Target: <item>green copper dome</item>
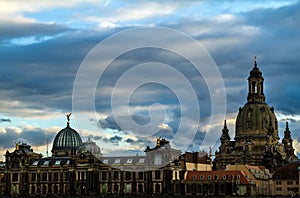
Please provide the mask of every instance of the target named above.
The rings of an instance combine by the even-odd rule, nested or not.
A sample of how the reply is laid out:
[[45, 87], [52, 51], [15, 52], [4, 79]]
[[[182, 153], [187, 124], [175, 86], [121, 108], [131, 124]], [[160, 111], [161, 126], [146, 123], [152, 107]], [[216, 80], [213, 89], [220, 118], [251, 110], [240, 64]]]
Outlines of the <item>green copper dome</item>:
[[80, 136], [77, 131], [71, 128], [69, 124], [69, 120], [68, 118], [67, 127], [59, 131], [55, 138], [53, 142], [52, 153], [53, 156], [61, 156], [76, 155], [77, 153], [83, 145], [82, 140]]
[[73, 129], [68, 125], [68, 126], [60, 131], [56, 136], [53, 143], [53, 149], [64, 149], [77, 148], [82, 145], [82, 140], [78, 132]]

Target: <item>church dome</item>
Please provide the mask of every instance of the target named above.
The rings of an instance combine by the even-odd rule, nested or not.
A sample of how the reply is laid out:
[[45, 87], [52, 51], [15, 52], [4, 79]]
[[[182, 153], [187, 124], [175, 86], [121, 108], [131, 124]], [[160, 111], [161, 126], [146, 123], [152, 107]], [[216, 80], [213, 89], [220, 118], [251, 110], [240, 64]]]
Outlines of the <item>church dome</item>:
[[70, 113], [67, 117], [68, 119], [67, 126], [63, 129], [58, 132], [53, 142], [52, 153], [55, 156], [59, 156], [76, 155], [76, 154], [83, 145], [82, 140], [80, 136], [77, 131], [70, 127], [69, 120]]
[[254, 61], [254, 66], [249, 75], [248, 80], [248, 93], [247, 102], [243, 107], [239, 109], [239, 111], [236, 122], [236, 139], [240, 138], [255, 137], [266, 137], [266, 135], [275, 134], [273, 135], [278, 136], [278, 126], [276, 116], [274, 112], [274, 108], [269, 106], [265, 101], [264, 91], [263, 86], [264, 79], [261, 72], [257, 66], [256, 57]]
[[278, 126], [276, 116], [274, 112], [274, 108], [265, 103], [246, 103], [243, 107], [239, 109], [239, 111], [236, 122], [236, 136], [238, 137], [243, 136], [247, 136], [251, 135], [253, 138], [253, 135], [261, 136], [265, 136], [270, 132], [272, 131], [273, 133], [278, 134]]
[[59, 132], [56, 136], [53, 143], [53, 149], [64, 149], [77, 148], [82, 145], [82, 140], [80, 136], [77, 131], [71, 128], [68, 123], [67, 127], [66, 127], [60, 131]]

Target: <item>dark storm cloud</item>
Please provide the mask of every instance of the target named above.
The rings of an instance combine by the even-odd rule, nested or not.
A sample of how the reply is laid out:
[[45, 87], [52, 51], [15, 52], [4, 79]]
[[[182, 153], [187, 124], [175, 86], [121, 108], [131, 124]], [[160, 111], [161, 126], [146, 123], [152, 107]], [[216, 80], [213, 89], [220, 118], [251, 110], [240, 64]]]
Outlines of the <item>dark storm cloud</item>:
[[[226, 86], [227, 102], [227, 112], [232, 113], [237, 112], [238, 107], [243, 105], [246, 101], [247, 91], [247, 78], [253, 66], [253, 57], [258, 55], [258, 65], [263, 73], [265, 80], [265, 89], [266, 99], [269, 104], [274, 106], [276, 110], [289, 114], [299, 114], [300, 111], [298, 83], [299, 84], [298, 76], [300, 75], [300, 60], [297, 52], [300, 51], [300, 27], [299, 23], [300, 19], [300, 1], [295, 4], [275, 9], [272, 8], [258, 9], [247, 12], [234, 14], [232, 20], [227, 20], [220, 22], [212, 20], [187, 20], [177, 26], [183, 30], [188, 30], [192, 26], [200, 31], [196, 37], [209, 51], [221, 71]], [[208, 33], [200, 33], [203, 28], [209, 29]]]
[[30, 22], [17, 22], [13, 20], [7, 21], [9, 20], [0, 20], [1, 25], [0, 28], [0, 40], [4, 41], [6, 38], [7, 42], [9, 39], [22, 37], [37, 36], [47, 36], [54, 35], [65, 32], [71, 30], [70, 28], [58, 24], [50, 23]]
[[0, 87], [1, 91], [4, 92], [2, 99], [10, 100], [11, 98], [22, 99], [22, 103], [32, 108], [57, 108], [70, 111], [72, 102], [71, 99], [72, 89], [77, 70], [86, 54], [88, 53], [90, 49], [96, 45], [104, 36], [97, 33], [80, 33], [73, 31], [75, 32], [69, 32], [59, 37], [40, 43], [24, 46], [8, 46], [0, 45], [1, 60], [0, 67], [1, 78]]
[[50, 142], [54, 139], [55, 133], [48, 133], [43, 130], [44, 129], [39, 128], [35, 128], [31, 130], [24, 128], [23, 128], [21, 132], [17, 132], [14, 128], [5, 128], [6, 132], [4, 133], [0, 133], [0, 143], [1, 147], [5, 149], [13, 147], [16, 140], [20, 140], [23, 139], [27, 140], [30, 145], [31, 143], [31, 146], [39, 146], [46, 145], [48, 140], [48, 142]]
[[[110, 115], [104, 119], [100, 119], [99, 122], [100, 127], [104, 129], [111, 129], [115, 130], [122, 131], [126, 132], [128, 128], [122, 129], [116, 121], [113, 115]], [[131, 116], [131, 119], [136, 123], [140, 125], [144, 125], [148, 124], [150, 120], [151, 120], [149, 116], [147, 116], [139, 114], [135, 114]], [[119, 118], [117, 119], [121, 119], [123, 118]]]
[[10, 124], [11, 120], [12, 119], [6, 118], [0, 118], [0, 123], [3, 122], [9, 122]]
[[133, 140], [135, 139], [129, 138], [125, 139], [124, 142], [125, 142], [132, 145], [141, 145], [145, 147], [148, 145], [150, 145], [153, 143], [149, 140], [144, 138], [138, 137], [136, 138], [138, 139]]
[[109, 116], [104, 119], [100, 119], [99, 122], [101, 128], [106, 129], [111, 129], [115, 130], [122, 131], [122, 130], [119, 126], [115, 120], [113, 116]]
[[123, 138], [121, 136], [115, 135], [115, 136], [108, 138], [103, 138], [102, 140], [106, 143], [111, 143], [117, 145], [118, 145], [120, 141], [122, 141]]
[[173, 129], [171, 128], [163, 128], [161, 129], [153, 136], [158, 137], [162, 137], [168, 139], [168, 140], [172, 140], [172, 138], [173, 138], [175, 134]]

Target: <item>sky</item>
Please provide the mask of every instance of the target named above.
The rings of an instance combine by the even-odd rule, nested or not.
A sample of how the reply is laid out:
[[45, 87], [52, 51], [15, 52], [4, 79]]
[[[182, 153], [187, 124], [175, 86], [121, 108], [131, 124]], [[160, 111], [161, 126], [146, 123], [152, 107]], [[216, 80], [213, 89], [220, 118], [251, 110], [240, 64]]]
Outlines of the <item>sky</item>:
[[[232, 139], [235, 133], [235, 120], [239, 108], [245, 104], [247, 93], [247, 78], [253, 66], [253, 57], [257, 56], [258, 66], [264, 75], [266, 103], [274, 107], [279, 124], [279, 134], [282, 139], [286, 121], [288, 121], [297, 155], [300, 151], [300, 66], [300, 58], [298, 54], [300, 50], [300, 1], [207, 1], [177, 1], [173, 0], [157, 1], [96, 1], [92, 0], [55, 2], [51, 1], [10, 1], [0, 0], [0, 153], [13, 150], [16, 142], [28, 142], [36, 152], [46, 155], [47, 148], [51, 156], [52, 142], [56, 134], [66, 126], [66, 114], [71, 112], [71, 127], [77, 130], [85, 142], [89, 137], [100, 146], [104, 155], [142, 155], [147, 145], [153, 148], [157, 137], [163, 137], [171, 141], [171, 145], [183, 151], [191, 151], [208, 150], [208, 144], [215, 150], [219, 145], [218, 139], [226, 118]], [[191, 60], [203, 60], [199, 70]]]

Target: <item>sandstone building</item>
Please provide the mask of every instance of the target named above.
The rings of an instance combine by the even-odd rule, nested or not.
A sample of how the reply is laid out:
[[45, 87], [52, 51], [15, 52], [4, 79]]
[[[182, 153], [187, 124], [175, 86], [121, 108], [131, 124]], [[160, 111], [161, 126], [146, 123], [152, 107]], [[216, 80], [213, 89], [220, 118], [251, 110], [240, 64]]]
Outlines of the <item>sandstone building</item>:
[[234, 140], [231, 140], [227, 126], [225, 121], [220, 140], [222, 141], [218, 151], [216, 151], [214, 163], [216, 169], [225, 169], [227, 164], [245, 164], [257, 166], [264, 166], [272, 171], [278, 167], [280, 167], [284, 164], [297, 159], [292, 144], [291, 134], [288, 127], [288, 123], [286, 123], [286, 128], [282, 142], [281, 143], [278, 134], [278, 122], [273, 107], [271, 107], [265, 102], [264, 87], [264, 79], [255, 59], [253, 68], [250, 72], [250, 76], [248, 78], [248, 92], [247, 101], [244, 106], [239, 108], [239, 112], [236, 121], [236, 127]]

